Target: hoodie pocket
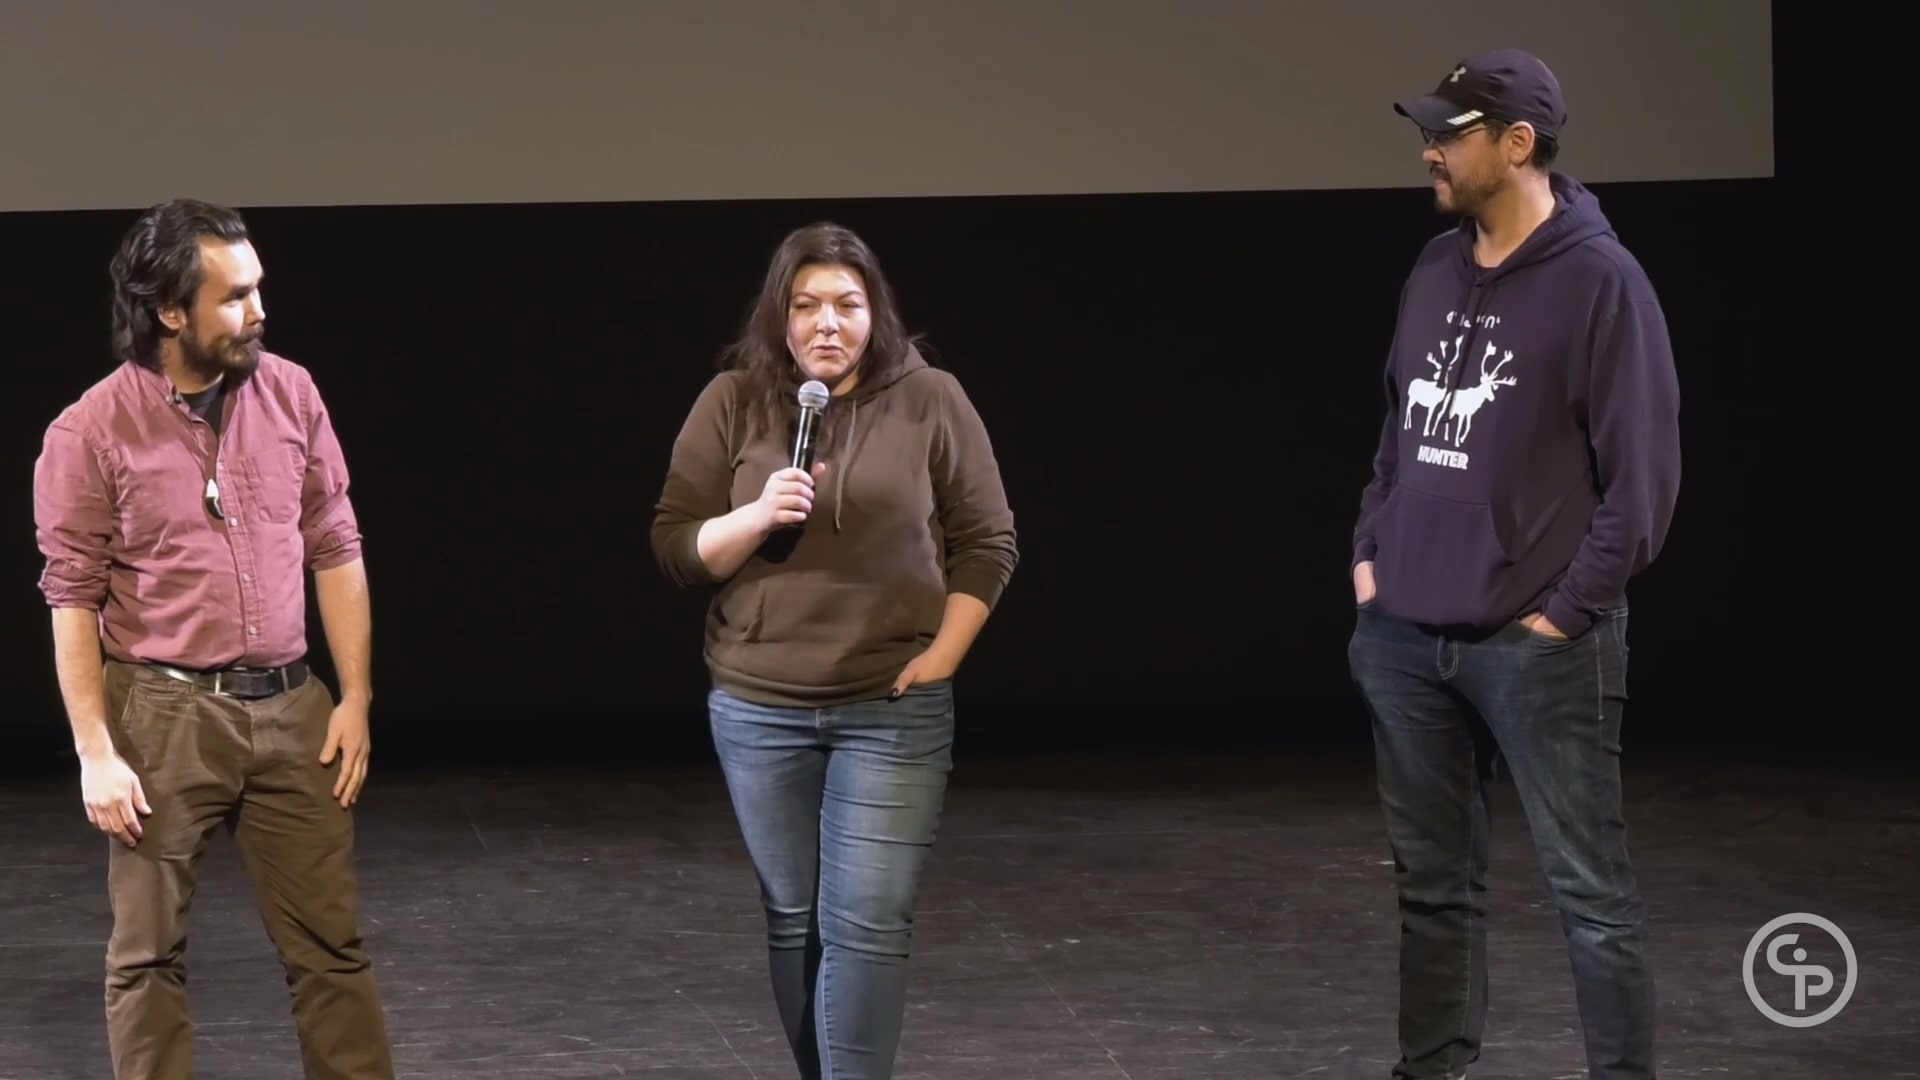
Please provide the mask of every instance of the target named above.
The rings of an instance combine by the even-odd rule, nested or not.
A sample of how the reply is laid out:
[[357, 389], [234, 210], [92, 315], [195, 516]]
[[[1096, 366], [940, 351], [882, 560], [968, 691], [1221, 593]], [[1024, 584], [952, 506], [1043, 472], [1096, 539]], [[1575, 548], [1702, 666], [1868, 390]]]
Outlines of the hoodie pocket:
[[837, 646], [857, 652], [864, 647], [879, 647], [913, 641], [918, 637], [915, 616], [900, 589], [870, 583], [827, 580], [813, 577], [775, 576], [762, 580], [757, 591], [757, 609], [746, 638], [750, 643]]
[[1514, 565], [1498, 531], [1491, 505], [1483, 502], [1462, 502], [1398, 487], [1382, 510], [1375, 532], [1378, 549], [1374, 567], [1379, 596], [1390, 599], [1395, 610], [1417, 620], [1439, 623], [1471, 623], [1484, 619], [1483, 610], [1501, 591], [1502, 578]]

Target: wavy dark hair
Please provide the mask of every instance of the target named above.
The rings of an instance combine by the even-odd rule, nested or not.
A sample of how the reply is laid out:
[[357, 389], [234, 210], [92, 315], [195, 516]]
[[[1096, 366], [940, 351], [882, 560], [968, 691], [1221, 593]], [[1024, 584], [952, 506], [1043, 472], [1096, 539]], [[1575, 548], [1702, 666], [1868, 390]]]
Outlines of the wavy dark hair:
[[125, 234], [109, 268], [113, 285], [111, 347], [115, 359], [133, 361], [156, 371], [160, 366], [160, 343], [168, 332], [158, 316], [163, 308], [175, 306], [190, 309], [206, 275], [200, 253], [200, 240], [207, 237], [234, 244], [249, 239], [248, 229], [237, 211], [198, 200], [182, 198], [148, 207]]
[[788, 235], [775, 251], [760, 291], [748, 315], [740, 337], [721, 352], [719, 367], [745, 373], [745, 399], [751, 431], [772, 431], [794, 401], [803, 376], [787, 345], [788, 314], [794, 282], [804, 268], [819, 265], [841, 265], [856, 271], [863, 280], [872, 320], [868, 342], [857, 369], [863, 382], [881, 380], [898, 370], [918, 341], [908, 334], [894, 293], [873, 250], [852, 230], [830, 222], [820, 222], [797, 229]]

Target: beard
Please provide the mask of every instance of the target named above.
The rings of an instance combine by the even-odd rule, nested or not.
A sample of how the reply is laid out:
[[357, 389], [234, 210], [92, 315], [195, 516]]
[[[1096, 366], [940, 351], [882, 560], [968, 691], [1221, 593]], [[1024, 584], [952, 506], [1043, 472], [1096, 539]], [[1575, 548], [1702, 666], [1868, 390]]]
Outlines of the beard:
[[225, 377], [237, 382], [244, 381], [258, 368], [263, 331], [259, 329], [240, 335], [223, 336], [210, 341], [204, 340], [190, 327], [179, 339], [182, 362], [187, 371], [200, 378], [210, 381]]
[[1470, 178], [1463, 183], [1460, 177], [1443, 168], [1433, 167], [1429, 169], [1431, 178], [1446, 181], [1445, 189], [1435, 189], [1434, 202], [1436, 212], [1457, 217], [1475, 217], [1498, 190], [1498, 184], [1494, 182], [1476, 182]]

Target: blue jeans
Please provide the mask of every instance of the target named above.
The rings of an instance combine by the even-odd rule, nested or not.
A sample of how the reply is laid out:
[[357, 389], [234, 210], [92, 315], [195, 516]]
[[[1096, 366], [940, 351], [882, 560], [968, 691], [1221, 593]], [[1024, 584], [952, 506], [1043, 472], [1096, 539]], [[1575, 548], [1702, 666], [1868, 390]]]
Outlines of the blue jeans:
[[1400, 920], [1398, 1049], [1394, 1078], [1457, 1078], [1479, 1055], [1488, 997], [1485, 917], [1492, 782], [1499, 759], [1507, 763], [1567, 944], [1590, 1078], [1653, 1079], [1654, 983], [1647, 956], [1644, 911], [1626, 848], [1619, 760], [1625, 692], [1627, 612], [1624, 607], [1602, 616], [1589, 631], [1570, 639], [1547, 638], [1516, 622], [1490, 635], [1456, 636], [1361, 609], [1349, 650], [1352, 674], [1372, 716], [1378, 782], [1395, 869]]
[[953, 685], [946, 681], [911, 687], [898, 701], [878, 700], [817, 709], [772, 707], [749, 703], [715, 688], [708, 697], [714, 742], [760, 888], [768, 926], [769, 970], [775, 1001], [802, 1080], [884, 1080], [891, 1075], [904, 1019], [906, 974], [918, 887], [935, 839], [949, 776], [954, 728]]

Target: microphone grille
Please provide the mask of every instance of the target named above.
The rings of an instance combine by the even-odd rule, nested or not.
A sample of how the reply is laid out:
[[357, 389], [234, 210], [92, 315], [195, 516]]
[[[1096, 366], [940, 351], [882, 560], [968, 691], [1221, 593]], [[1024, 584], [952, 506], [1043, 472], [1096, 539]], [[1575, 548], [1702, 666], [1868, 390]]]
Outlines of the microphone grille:
[[809, 408], [817, 410], [825, 408], [830, 401], [830, 393], [828, 389], [822, 382], [815, 380], [809, 380], [798, 389], [798, 402], [804, 408]]

